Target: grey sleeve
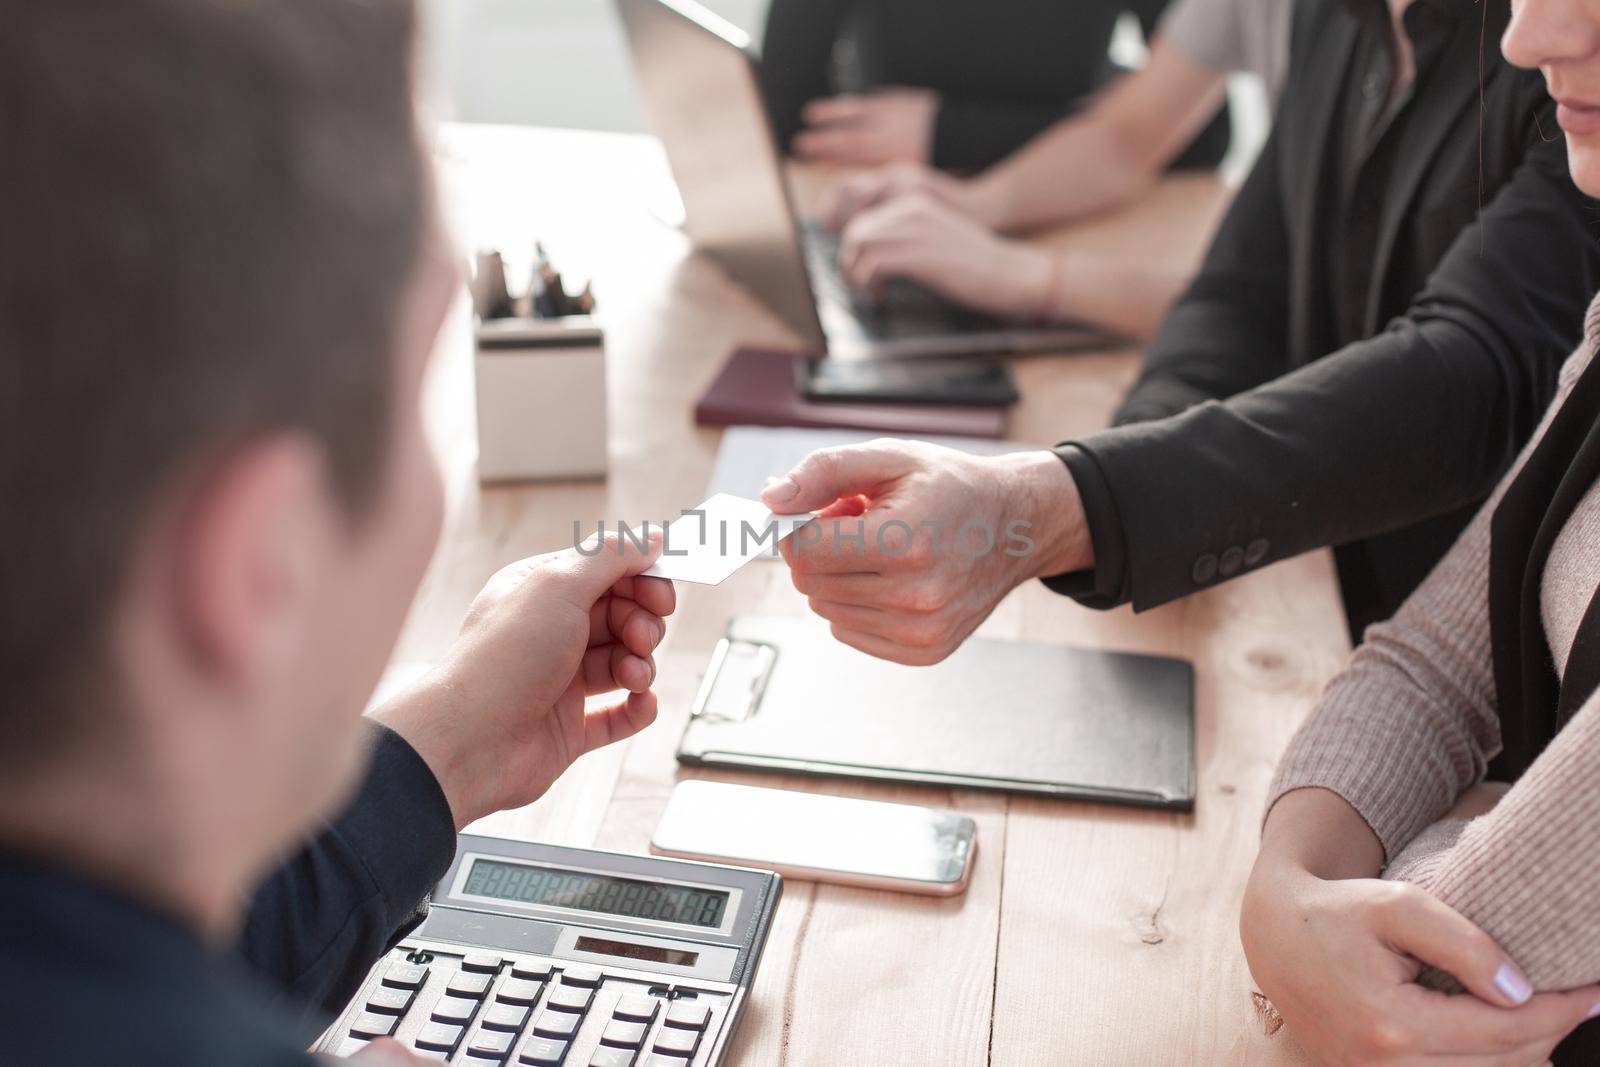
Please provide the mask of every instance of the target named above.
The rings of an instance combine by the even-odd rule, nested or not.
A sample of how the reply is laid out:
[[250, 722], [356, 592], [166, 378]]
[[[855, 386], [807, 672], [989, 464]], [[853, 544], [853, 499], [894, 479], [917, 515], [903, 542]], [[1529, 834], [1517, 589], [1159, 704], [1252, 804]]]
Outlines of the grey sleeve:
[[1161, 19], [1158, 32], [1190, 59], [1219, 72], [1230, 72], [1247, 69], [1246, 28], [1240, 25], [1239, 0], [1174, 0]]
[[1270, 101], [1276, 98], [1288, 65], [1292, 0], [1173, 0], [1157, 31], [1190, 60], [1221, 73], [1254, 73], [1263, 79]]

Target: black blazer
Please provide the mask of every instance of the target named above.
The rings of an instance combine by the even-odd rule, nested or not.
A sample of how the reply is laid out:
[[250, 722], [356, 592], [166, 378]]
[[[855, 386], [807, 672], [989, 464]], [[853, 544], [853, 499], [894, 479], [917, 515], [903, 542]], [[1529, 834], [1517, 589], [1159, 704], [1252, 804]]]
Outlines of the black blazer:
[[1290, 70], [1270, 139], [1223, 222], [1198, 275], [1160, 330], [1114, 429], [1061, 446], [1085, 499], [1097, 558], [1096, 572], [1053, 580], [1052, 585], [1093, 606], [1151, 607], [1301, 551], [1334, 544], [1351, 630], [1388, 616], [1442, 555], [1525, 442], [1554, 393], [1558, 367], [1577, 341], [1586, 305], [1600, 282], [1596, 205], [1574, 188], [1542, 76], [1508, 66], [1495, 47], [1509, 15], [1506, 0], [1416, 0], [1405, 14], [1420, 71], [1409, 98], [1374, 144], [1360, 142], [1361, 119], [1383, 102], [1387, 12], [1381, 0], [1296, 0]]

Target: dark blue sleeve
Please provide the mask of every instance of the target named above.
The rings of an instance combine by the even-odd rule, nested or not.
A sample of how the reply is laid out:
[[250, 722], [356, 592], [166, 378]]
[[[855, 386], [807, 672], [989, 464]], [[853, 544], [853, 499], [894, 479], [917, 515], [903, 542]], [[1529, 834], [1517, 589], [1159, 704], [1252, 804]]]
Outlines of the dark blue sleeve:
[[245, 961], [305, 1015], [308, 1026], [320, 1029], [322, 1012], [335, 1012], [353, 995], [371, 964], [421, 918], [428, 893], [449, 868], [455, 852], [455, 827], [447, 801], [430, 768], [399, 734], [377, 725], [370, 771], [345, 810], [299, 853], [287, 859], [261, 886], [251, 904], [238, 948]]

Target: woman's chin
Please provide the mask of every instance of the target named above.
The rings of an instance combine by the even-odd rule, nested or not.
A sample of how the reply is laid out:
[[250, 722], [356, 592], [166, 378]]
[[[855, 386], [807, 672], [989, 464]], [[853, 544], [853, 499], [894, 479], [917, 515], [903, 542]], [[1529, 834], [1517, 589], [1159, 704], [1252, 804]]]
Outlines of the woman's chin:
[[1568, 145], [1569, 167], [1575, 185], [1588, 196], [1600, 198], [1600, 134], [1575, 135], [1570, 133], [1566, 135]]

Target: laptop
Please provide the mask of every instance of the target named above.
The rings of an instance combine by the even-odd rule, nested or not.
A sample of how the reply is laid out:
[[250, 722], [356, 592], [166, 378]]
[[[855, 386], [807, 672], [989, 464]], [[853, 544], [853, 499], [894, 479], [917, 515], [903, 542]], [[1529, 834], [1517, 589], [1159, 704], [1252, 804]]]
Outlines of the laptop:
[[627, 34], [636, 77], [650, 124], [663, 145], [683, 203], [685, 229], [693, 243], [795, 330], [811, 350], [842, 358], [982, 355], [1104, 346], [1114, 340], [1102, 330], [1067, 322], [1038, 326], [1003, 320], [962, 308], [907, 280], [893, 281], [879, 298], [850, 287], [839, 270], [838, 236], [818, 223], [796, 220], [759, 82], [758, 62], [746, 34], [693, 0], [615, 0]]

